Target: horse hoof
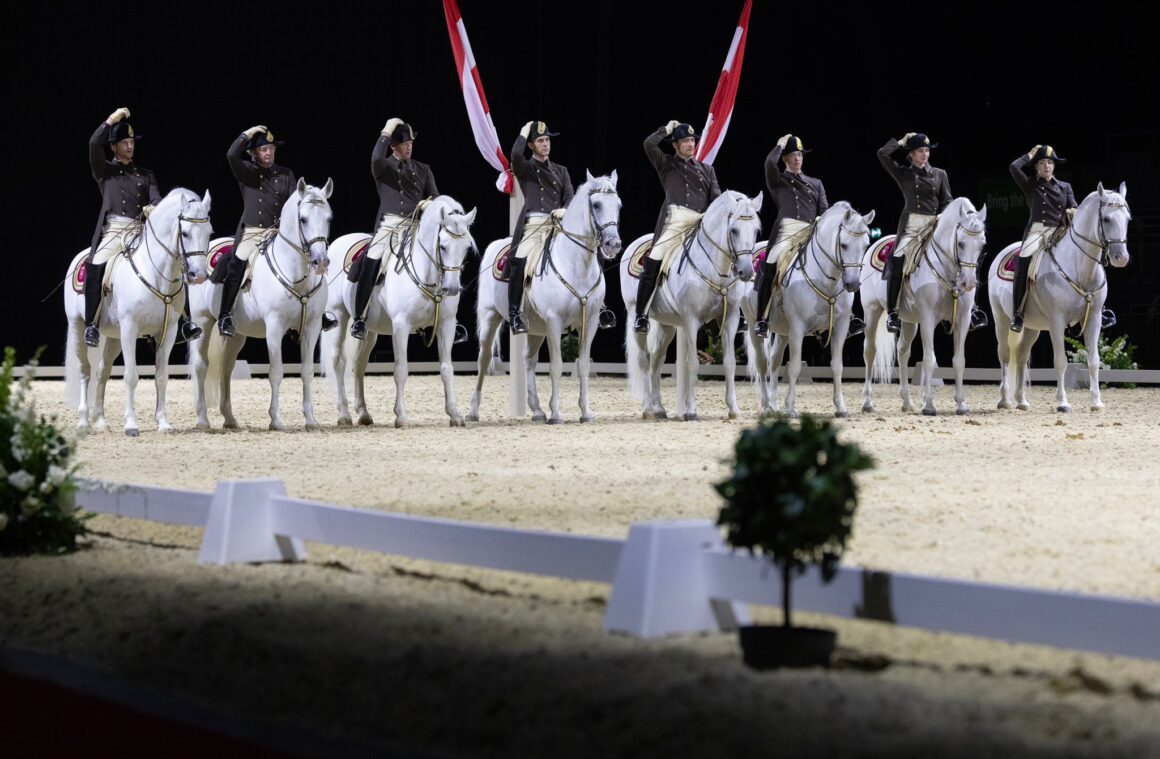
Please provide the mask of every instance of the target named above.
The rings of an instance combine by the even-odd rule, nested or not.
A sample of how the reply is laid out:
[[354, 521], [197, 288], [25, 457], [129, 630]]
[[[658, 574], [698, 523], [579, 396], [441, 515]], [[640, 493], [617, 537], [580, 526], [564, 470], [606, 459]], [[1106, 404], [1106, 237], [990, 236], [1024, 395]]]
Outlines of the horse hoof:
[[848, 418], [850, 415], [847, 410], [841, 410], [834, 413], [835, 418]]
[[124, 430], [124, 434], [129, 437], [138, 437], [140, 433], [139, 434], [139, 429], [135, 428], [127, 428]]
[[870, 403], [865, 403], [862, 407], [862, 413], [874, 413], [875, 409], [874, 405]]
[[1010, 402], [1005, 401], [1001, 401], [997, 403], [997, 408], [1003, 410], [1007, 410], [1012, 408]]
[[930, 409], [924, 408], [922, 412], [923, 416], [937, 416], [937, 409]]
[[239, 429], [236, 420], [224, 420], [222, 426], [223, 429], [235, 430]]
[[960, 416], [969, 416], [971, 413], [969, 408], [960, 408], [956, 409], [956, 414]]
[[564, 423], [564, 420], [562, 418], [554, 417], [547, 420], [547, 424], [552, 425], [559, 425]]
[[739, 411], [730, 410], [728, 413], [727, 418], [731, 420], [735, 420], [735, 419], [739, 418]]
[[1064, 405], [1060, 404], [1062, 405], [1057, 406], [1057, 412], [1064, 413], [1071, 413], [1072, 409], [1069, 405]]
[[93, 430], [97, 432], [104, 432], [107, 428], [107, 423], [102, 418], [93, 424]]
[[198, 421], [195, 426], [197, 430], [209, 430], [210, 428], [208, 421]]
[[658, 420], [667, 419], [668, 417], [667, 413], [664, 409], [659, 411], [653, 412], [653, 417]]
[[279, 422], [271, 422], [268, 426], [269, 431], [283, 431], [285, 428], [283, 423]]
[[340, 417], [337, 421], [337, 427], [352, 427], [353, 425], [352, 419], [348, 416], [344, 417]]
[[321, 426], [316, 422], [310, 423], [305, 424], [305, 429], [308, 431], [321, 431]]
[[581, 423], [591, 423], [595, 421], [595, 416], [591, 414], [583, 415], [579, 418]]
[[537, 413], [532, 415], [532, 421], [537, 422], [544, 422], [548, 420], [545, 414], [541, 412], [542, 413]]
[[458, 417], [456, 418], [451, 418], [449, 421], [449, 426], [453, 428], [458, 428], [465, 427], [465, 423], [464, 418]]
[[697, 413], [687, 413], [683, 415], [683, 420], [687, 422], [699, 421]]
[[1103, 412], [1104, 407], [1103, 403], [1099, 405], [1094, 405], [1090, 407], [1090, 411], [1093, 413]]
[[358, 423], [359, 426], [371, 426], [374, 424], [373, 419], [369, 414], [364, 414], [359, 416]]
[[1016, 406], [1017, 410], [1023, 411], [1027, 411], [1031, 408], [1029, 403], [1023, 402], [1025, 403], [1018, 403]]
[[167, 424], [166, 425], [158, 427], [158, 432], [165, 434], [173, 433], [174, 429], [171, 425]]
[[396, 418], [394, 422], [394, 427], [397, 429], [402, 429], [406, 427], [407, 423], [405, 419], [401, 418]]
[[465, 417], [465, 421], [470, 422], [479, 422], [480, 418], [478, 414], [469, 414]]

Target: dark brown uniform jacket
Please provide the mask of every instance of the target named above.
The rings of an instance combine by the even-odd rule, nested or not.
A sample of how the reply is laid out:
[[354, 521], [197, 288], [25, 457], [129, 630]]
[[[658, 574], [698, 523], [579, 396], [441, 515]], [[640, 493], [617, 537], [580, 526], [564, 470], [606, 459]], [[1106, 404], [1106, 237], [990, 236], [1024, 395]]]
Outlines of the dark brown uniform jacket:
[[781, 171], [780, 161], [783, 151], [783, 147], [775, 146], [765, 160], [765, 170], [767, 187], [778, 209], [778, 215], [774, 225], [774, 231], [782, 219], [791, 219], [811, 223], [828, 209], [829, 205], [823, 183], [818, 179], [804, 175]]
[[917, 169], [913, 165], [901, 166], [892, 159], [892, 154], [901, 147], [899, 142], [893, 138], [888, 140], [877, 152], [878, 158], [883, 167], [899, 186], [904, 199], [904, 208], [900, 218], [897, 232], [898, 238], [902, 236], [910, 213], [933, 215], [940, 213], [953, 201], [947, 174], [944, 170], [928, 165], [922, 169]]
[[557, 208], [564, 208], [573, 200], [574, 191], [568, 170], [563, 166], [550, 160], [541, 161], [525, 156], [527, 139], [520, 135], [513, 146], [510, 156], [510, 164], [513, 174], [519, 182], [524, 198], [524, 204], [519, 214], [511, 243], [513, 252], [523, 238], [526, 216], [529, 212], [549, 213]]
[[643, 144], [646, 155], [658, 174], [665, 196], [654, 232], [654, 239], [659, 236], [666, 220], [668, 205], [680, 205], [702, 214], [721, 193], [713, 167], [694, 158], [686, 159], [661, 151], [660, 144], [668, 135], [663, 127], [647, 137]]
[[1025, 237], [1029, 231], [1031, 224], [1037, 222], [1054, 227], [1064, 225], [1066, 216], [1065, 209], [1078, 207], [1070, 184], [1053, 178], [1049, 181], [1045, 181], [1036, 175], [1033, 179], [1022, 170], [1031, 160], [1024, 154], [1013, 161], [1009, 168], [1011, 176], [1024, 194], [1030, 210], [1030, 218], [1024, 232]]
[[161, 199], [156, 179], [150, 170], [138, 166], [133, 162], [123, 164], [115, 160], [106, 160], [104, 150], [110, 128], [107, 123], [103, 122], [89, 139], [89, 157], [92, 176], [97, 183], [102, 197], [102, 205], [90, 249], [90, 257], [94, 254], [101, 238], [108, 215], [113, 214], [131, 218], [139, 218], [145, 205], [156, 205]]
[[275, 164], [266, 169], [246, 158], [247, 137], [243, 134], [236, 139], [227, 152], [227, 160], [233, 174], [239, 183], [244, 205], [242, 218], [239, 222], [234, 243], [239, 244], [244, 226], [275, 228], [280, 224], [280, 215], [284, 204], [296, 188], [297, 180], [293, 172], [288, 168]]
[[377, 141], [372, 152], [371, 167], [380, 201], [372, 232], [376, 231], [384, 215], [389, 213], [409, 218], [420, 201], [426, 198], [433, 198], [439, 195], [430, 166], [412, 159], [402, 161], [393, 155], [390, 137], [383, 135]]

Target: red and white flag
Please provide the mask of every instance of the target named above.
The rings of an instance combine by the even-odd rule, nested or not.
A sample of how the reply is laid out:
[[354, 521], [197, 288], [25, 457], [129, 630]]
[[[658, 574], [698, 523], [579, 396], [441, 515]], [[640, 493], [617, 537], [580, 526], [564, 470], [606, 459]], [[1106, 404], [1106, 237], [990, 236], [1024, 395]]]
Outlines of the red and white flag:
[[712, 164], [723, 141], [730, 122], [741, 73], [752, 0], [746, 0], [725, 61], [711, 105], [698, 150], [697, 158], [705, 163]]
[[462, 90], [476, 144], [486, 161], [501, 172], [496, 182], [497, 189], [508, 194], [514, 190], [514, 178], [510, 170], [507, 158], [500, 146], [477, 67], [458, 6], [455, 0], [444, 0], [443, 5], [451, 44]]

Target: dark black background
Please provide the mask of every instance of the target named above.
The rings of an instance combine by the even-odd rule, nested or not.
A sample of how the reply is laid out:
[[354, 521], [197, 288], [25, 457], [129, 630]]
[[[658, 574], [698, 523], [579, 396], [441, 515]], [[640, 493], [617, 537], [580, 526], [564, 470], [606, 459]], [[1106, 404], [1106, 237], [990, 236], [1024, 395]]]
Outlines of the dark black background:
[[[473, 231], [481, 247], [507, 232], [508, 207], [472, 140], [439, 2], [403, 4], [232, 5], [167, 4], [163, 7], [106, 5], [69, 13], [50, 7], [13, 11], [3, 33], [7, 230], [3, 293], [3, 339], [25, 358], [39, 345], [47, 345], [46, 363], [61, 362], [65, 328], [58, 285], [72, 256], [88, 245], [100, 203], [86, 160], [87, 137], [114, 108], [128, 106], [140, 140], [137, 160], [157, 173], [163, 193], [177, 184], [212, 193], [215, 230], [232, 232], [240, 213], [240, 196], [224, 159], [225, 149], [242, 129], [261, 122], [286, 142], [277, 159], [314, 184], [335, 180], [333, 235], [369, 230], [377, 204], [368, 157], [385, 120], [400, 115], [419, 130], [414, 156], [432, 165], [440, 190], [481, 211]], [[1112, 271], [1110, 303], [1140, 351], [1141, 366], [1160, 366], [1155, 255], [1160, 205], [1155, 179], [1160, 157], [1160, 135], [1153, 115], [1158, 56], [1152, 27], [1121, 4], [1088, 5], [1081, 15], [1061, 14], [1058, 6], [892, 4], [852, 10], [836, 3], [778, 4], [756, 1], [733, 121], [715, 165], [723, 187], [754, 194], [764, 190], [762, 159], [781, 133], [801, 134], [810, 148], [804, 170], [824, 180], [831, 200], [848, 199], [860, 210], [878, 209], [878, 226], [891, 233], [902, 205], [896, 188], [877, 164], [874, 151], [888, 137], [921, 130], [941, 144], [931, 161], [949, 172], [953, 190], [982, 206], [988, 192], [1016, 193], [1006, 164], [1035, 143], [1050, 143], [1071, 161], [1059, 171], [1081, 198], [1100, 182], [1127, 181], [1134, 218], [1129, 238], [1132, 261], [1126, 271]], [[619, 171], [625, 242], [651, 230], [663, 196], [640, 143], [656, 127], [674, 118], [702, 125], [742, 3], [520, 2], [464, 0], [461, 7], [502, 144], [507, 149], [525, 120], [542, 119], [559, 132], [552, 157], [568, 166], [577, 185], [585, 174]], [[1027, 212], [1000, 214], [993, 206], [987, 251], [994, 254], [1020, 234]], [[968, 342], [971, 365], [996, 365], [993, 334], [977, 333]], [[620, 361], [622, 330], [597, 336], [596, 358]], [[469, 287], [459, 317], [473, 327], [474, 290]], [[860, 363], [860, 339], [847, 345], [847, 362]], [[811, 340], [806, 359], [819, 364], [825, 356]], [[458, 346], [456, 359], [473, 358], [476, 347]], [[611, 271], [611, 306], [622, 310]], [[766, 205], [766, 228], [776, 214]], [[426, 357], [413, 340], [413, 357]]]

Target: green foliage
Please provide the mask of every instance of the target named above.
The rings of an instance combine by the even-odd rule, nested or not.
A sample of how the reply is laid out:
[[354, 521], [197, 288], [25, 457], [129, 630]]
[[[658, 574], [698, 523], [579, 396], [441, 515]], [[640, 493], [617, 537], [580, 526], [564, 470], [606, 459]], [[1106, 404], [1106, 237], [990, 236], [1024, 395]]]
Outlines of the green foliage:
[[563, 362], [567, 364], [576, 361], [579, 356], [580, 347], [579, 342], [579, 337], [577, 333], [570, 331], [564, 334], [561, 339], [561, 353]]
[[808, 564], [819, 564], [825, 582], [833, 578], [851, 532], [858, 493], [853, 473], [873, 467], [875, 462], [855, 445], [839, 442], [837, 429], [827, 421], [804, 417], [797, 427], [784, 419], [766, 420], [742, 432], [735, 446], [733, 475], [714, 486], [726, 502], [719, 512], [717, 524], [726, 528], [726, 541], [732, 546], [763, 554], [781, 568], [784, 575], [802, 572]]
[[[1138, 368], [1137, 364], [1133, 359], [1136, 347], [1128, 342], [1127, 335], [1122, 335], [1109, 343], [1105, 335], [1101, 333], [1099, 339], [1099, 361], [1101, 369], [1117, 369], [1134, 370]], [[1088, 364], [1088, 352], [1084, 343], [1080, 339], [1064, 336], [1067, 347], [1068, 360], [1073, 363]], [[1123, 387], [1134, 388], [1135, 383], [1121, 383]]]
[[0, 555], [70, 552], [76, 549], [76, 537], [85, 534], [87, 516], [78, 516], [75, 504], [75, 467], [69, 463], [75, 444], [57, 430], [54, 420], [37, 415], [31, 389], [38, 358], [31, 361], [23, 378], [14, 382], [15, 351], [10, 347], [5, 349], [3, 363], [0, 367]]

